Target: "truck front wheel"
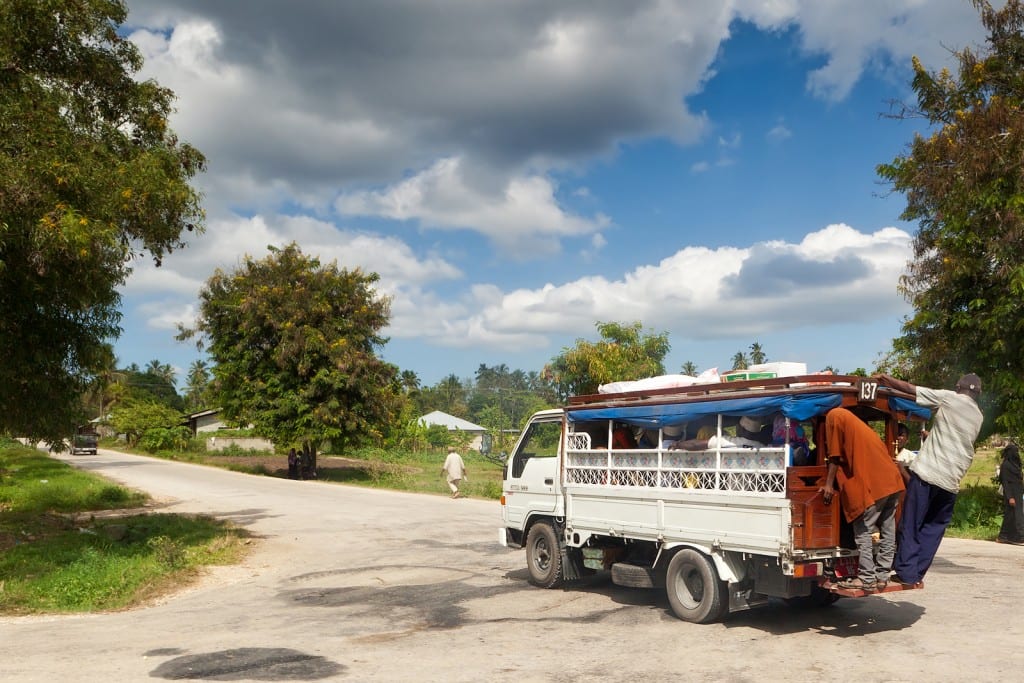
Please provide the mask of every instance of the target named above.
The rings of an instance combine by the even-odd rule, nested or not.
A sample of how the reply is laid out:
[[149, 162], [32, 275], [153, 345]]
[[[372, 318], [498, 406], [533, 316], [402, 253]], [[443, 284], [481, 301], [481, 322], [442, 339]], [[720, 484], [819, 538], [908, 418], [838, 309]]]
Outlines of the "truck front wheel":
[[531, 527], [527, 538], [526, 549], [528, 569], [531, 583], [541, 588], [552, 588], [560, 586], [563, 579], [562, 560], [557, 537], [554, 530], [548, 522], [538, 522]]
[[724, 592], [716, 570], [710, 558], [693, 549], [683, 549], [674, 555], [667, 568], [666, 581], [666, 593], [673, 611], [677, 617], [685, 621], [696, 623], [707, 623], [722, 616]]

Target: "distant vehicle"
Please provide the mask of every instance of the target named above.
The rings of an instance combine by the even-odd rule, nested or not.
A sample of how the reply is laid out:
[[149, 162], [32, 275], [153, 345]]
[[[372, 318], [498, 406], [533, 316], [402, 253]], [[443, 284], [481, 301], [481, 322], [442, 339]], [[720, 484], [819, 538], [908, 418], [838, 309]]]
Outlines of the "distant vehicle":
[[84, 454], [97, 454], [98, 438], [98, 434], [89, 427], [84, 427], [77, 430], [72, 439], [71, 455]]

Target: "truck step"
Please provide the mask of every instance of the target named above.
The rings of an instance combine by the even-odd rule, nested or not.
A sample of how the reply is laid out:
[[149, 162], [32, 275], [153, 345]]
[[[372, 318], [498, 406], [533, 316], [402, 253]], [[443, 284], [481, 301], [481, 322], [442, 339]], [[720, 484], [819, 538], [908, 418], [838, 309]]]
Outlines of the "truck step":
[[914, 584], [904, 584], [893, 581], [888, 582], [884, 589], [880, 590], [867, 590], [843, 587], [836, 583], [826, 581], [820, 586], [829, 591], [845, 597], [864, 597], [868, 596], [907, 590], [921, 589], [925, 588], [922, 581]]

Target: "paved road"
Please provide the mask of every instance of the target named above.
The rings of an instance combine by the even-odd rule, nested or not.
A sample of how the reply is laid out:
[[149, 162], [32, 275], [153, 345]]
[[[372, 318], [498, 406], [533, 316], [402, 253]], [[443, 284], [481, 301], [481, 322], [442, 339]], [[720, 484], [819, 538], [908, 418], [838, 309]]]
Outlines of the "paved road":
[[150, 607], [127, 612], [82, 616], [0, 618], [0, 681], [147, 681], [169, 679], [252, 681], [595, 681], [599, 680], [674, 681], [908, 681], [1019, 680], [1022, 669], [1024, 547], [951, 539], [944, 542], [924, 590], [856, 600], [846, 599], [827, 609], [795, 609], [780, 605], [733, 615], [724, 623], [700, 626], [674, 619], [662, 594], [616, 587], [600, 577], [565, 590], [540, 590], [527, 585], [523, 553], [497, 546], [498, 506], [493, 502], [370, 490], [354, 487], [255, 477], [221, 470], [101, 451], [101, 455], [68, 457], [75, 464], [152, 493], [171, 512], [205, 512], [231, 519], [260, 538], [255, 553], [240, 567], [216, 570], [199, 585]]

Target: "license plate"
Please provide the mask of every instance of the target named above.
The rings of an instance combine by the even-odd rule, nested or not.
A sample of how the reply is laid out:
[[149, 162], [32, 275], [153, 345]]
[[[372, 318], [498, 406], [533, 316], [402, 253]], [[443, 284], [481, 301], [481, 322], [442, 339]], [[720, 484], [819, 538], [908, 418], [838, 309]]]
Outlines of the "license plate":
[[834, 559], [833, 568], [836, 578], [843, 578], [856, 576], [858, 572], [859, 562], [856, 557], [843, 557]]

